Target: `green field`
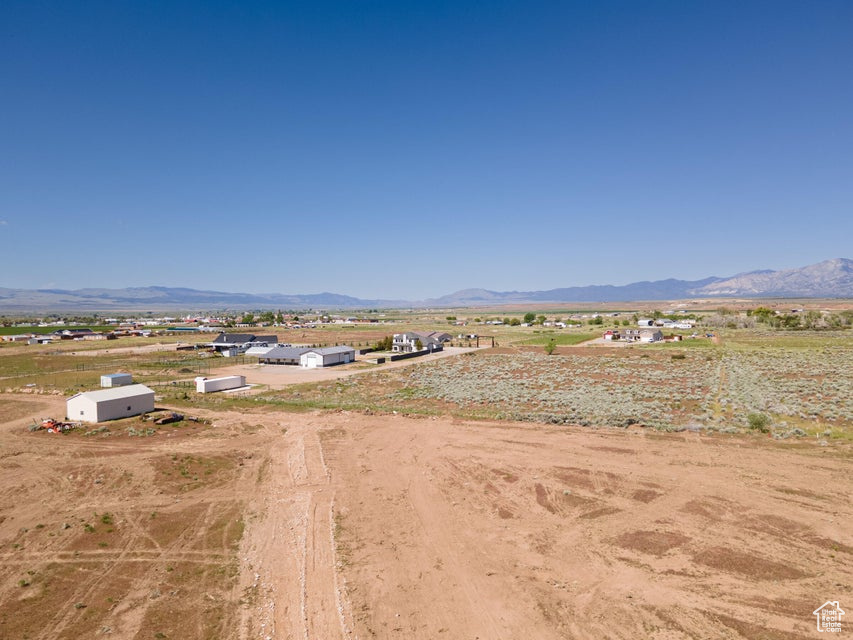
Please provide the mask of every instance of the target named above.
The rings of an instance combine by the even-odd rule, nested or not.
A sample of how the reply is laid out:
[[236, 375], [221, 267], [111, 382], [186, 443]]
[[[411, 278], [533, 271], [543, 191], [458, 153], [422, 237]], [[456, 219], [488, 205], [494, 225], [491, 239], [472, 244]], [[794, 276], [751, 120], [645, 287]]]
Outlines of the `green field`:
[[527, 345], [540, 345], [544, 346], [552, 340], [559, 346], [572, 346], [600, 337], [601, 333], [590, 333], [586, 332], [578, 333], [567, 333], [568, 330], [556, 331], [544, 330], [540, 332], [534, 331], [533, 337], [526, 337], [512, 344]]

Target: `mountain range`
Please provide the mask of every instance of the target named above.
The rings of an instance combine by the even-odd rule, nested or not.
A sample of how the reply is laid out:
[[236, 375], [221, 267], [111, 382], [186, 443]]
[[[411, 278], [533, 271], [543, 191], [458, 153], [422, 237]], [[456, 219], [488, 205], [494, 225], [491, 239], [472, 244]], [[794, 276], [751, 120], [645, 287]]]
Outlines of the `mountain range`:
[[597, 285], [536, 291], [494, 291], [483, 289], [465, 289], [437, 298], [420, 301], [364, 299], [333, 293], [300, 295], [235, 293], [155, 286], [138, 288], [112, 289], [88, 288], [75, 290], [43, 289], [35, 290], [0, 288], [0, 313], [39, 311], [82, 311], [196, 309], [319, 309], [433, 307], [469, 307], [514, 304], [547, 303], [644, 301], [723, 297], [836, 298], [853, 298], [853, 259], [837, 258], [800, 268], [776, 271], [759, 270], [728, 277], [713, 277], [692, 281], [673, 279], [637, 282], [621, 286]]

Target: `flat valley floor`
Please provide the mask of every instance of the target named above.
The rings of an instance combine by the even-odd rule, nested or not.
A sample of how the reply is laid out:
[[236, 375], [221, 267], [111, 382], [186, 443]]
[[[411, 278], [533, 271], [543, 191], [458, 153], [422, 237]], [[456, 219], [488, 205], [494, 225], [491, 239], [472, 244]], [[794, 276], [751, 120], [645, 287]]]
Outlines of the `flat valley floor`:
[[0, 393], [0, 638], [197, 638], [342, 639], [357, 638], [490, 639], [643, 638], [662, 639], [715, 638], [788, 639], [818, 637], [813, 611], [830, 599], [853, 608], [853, 453], [849, 444], [690, 433], [667, 434], [641, 429], [602, 429], [352, 413], [198, 412], [213, 423], [163, 428], [151, 436], [30, 433], [26, 427], [35, 417], [64, 415], [64, 397]]

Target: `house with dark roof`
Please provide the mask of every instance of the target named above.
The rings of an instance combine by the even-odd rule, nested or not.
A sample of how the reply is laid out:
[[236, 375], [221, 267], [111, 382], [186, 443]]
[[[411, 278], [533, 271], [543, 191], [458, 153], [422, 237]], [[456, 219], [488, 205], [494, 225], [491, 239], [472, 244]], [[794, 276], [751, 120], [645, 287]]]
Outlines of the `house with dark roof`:
[[253, 346], [269, 346], [276, 345], [278, 341], [278, 337], [274, 335], [258, 336], [253, 334], [231, 333], [222, 332], [208, 345], [218, 352], [235, 350], [245, 350]]
[[452, 336], [445, 332], [435, 331], [423, 334], [422, 334], [434, 339], [443, 344], [452, 340]]
[[[392, 351], [407, 353], [422, 350], [433, 352], [443, 350], [443, 341], [434, 336], [447, 336], [447, 341], [452, 337], [447, 334], [442, 334], [438, 332], [427, 333], [413, 332], [407, 332], [400, 334], [394, 334], [392, 344]], [[418, 342], [420, 342], [420, 349], [418, 349]]]

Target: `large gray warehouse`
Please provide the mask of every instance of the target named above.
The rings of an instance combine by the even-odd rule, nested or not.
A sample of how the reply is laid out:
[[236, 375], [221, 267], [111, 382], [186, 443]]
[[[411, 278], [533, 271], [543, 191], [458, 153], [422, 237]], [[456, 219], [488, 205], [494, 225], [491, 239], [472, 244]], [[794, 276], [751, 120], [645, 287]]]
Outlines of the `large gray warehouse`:
[[313, 368], [331, 366], [355, 361], [355, 349], [348, 346], [336, 346], [321, 348], [297, 347], [277, 347], [264, 354], [259, 356], [259, 362], [265, 364], [275, 364], [298, 365], [304, 368]]

